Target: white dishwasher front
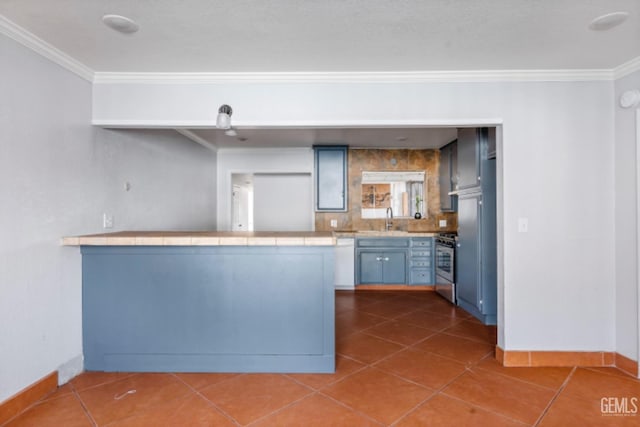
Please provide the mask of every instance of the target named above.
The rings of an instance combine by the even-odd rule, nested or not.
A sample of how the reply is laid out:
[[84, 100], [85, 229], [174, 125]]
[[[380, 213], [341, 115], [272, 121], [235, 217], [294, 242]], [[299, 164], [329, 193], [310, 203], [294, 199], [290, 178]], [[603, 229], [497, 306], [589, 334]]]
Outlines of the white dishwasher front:
[[355, 244], [355, 238], [337, 238], [335, 249], [335, 264], [334, 277], [335, 289], [344, 290], [353, 290], [355, 281], [355, 262], [354, 260], [355, 252], [354, 248]]

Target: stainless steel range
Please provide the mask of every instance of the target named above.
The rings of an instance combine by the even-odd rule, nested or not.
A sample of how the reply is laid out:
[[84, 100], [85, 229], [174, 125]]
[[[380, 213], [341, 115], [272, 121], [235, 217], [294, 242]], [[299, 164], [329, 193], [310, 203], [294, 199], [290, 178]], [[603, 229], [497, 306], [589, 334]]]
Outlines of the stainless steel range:
[[455, 272], [455, 252], [457, 235], [453, 233], [443, 233], [435, 237], [435, 265], [436, 281], [435, 290], [445, 298], [456, 305]]

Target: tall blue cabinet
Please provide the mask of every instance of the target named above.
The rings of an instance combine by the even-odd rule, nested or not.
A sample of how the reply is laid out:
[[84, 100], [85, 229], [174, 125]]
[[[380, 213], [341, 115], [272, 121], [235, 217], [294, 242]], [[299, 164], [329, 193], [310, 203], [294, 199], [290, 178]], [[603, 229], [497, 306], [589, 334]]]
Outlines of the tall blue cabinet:
[[458, 177], [457, 181], [458, 209], [458, 243], [456, 253], [456, 282], [457, 304], [486, 324], [496, 324], [497, 318], [497, 248], [496, 225], [496, 168], [495, 151], [491, 152], [490, 147], [495, 147], [495, 130], [484, 128], [467, 128], [458, 130]]

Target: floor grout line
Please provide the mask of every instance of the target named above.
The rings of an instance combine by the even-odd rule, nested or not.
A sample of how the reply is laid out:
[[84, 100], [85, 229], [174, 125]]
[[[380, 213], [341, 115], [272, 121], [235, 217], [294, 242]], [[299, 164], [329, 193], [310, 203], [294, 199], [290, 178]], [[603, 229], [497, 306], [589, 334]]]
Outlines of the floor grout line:
[[[215, 409], [232, 422], [238, 426], [242, 426], [239, 422], [229, 414], [221, 408], [219, 407], [212, 401], [202, 394], [199, 390], [192, 386], [183, 379], [179, 377], [176, 373], [171, 373], [175, 378], [180, 381], [185, 385], [196, 395], [205, 401], [207, 404]], [[213, 384], [208, 385], [204, 388], [218, 384], [228, 381], [236, 377], [235, 376], [218, 382]], [[238, 374], [239, 376], [243, 374]]]
[[539, 425], [542, 420], [547, 414], [550, 409], [566, 386], [578, 368], [574, 366], [568, 376], [547, 405], [542, 412], [536, 421], [533, 425], [535, 427]]
[[94, 427], [96, 427], [99, 425], [89, 410], [86, 404], [82, 398], [80, 396], [78, 390], [76, 390], [72, 383], [71, 385], [74, 394], [76, 398], [79, 402], [85, 413]]

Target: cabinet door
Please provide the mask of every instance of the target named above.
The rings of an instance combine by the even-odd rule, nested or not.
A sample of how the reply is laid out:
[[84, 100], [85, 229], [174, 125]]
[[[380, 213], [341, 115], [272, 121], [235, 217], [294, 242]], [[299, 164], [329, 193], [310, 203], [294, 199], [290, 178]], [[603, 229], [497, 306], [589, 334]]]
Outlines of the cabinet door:
[[478, 136], [478, 130], [474, 128], [464, 128], [458, 130], [457, 157], [457, 189], [461, 190], [478, 186], [480, 183], [480, 156]]
[[346, 191], [347, 151], [346, 147], [314, 147], [315, 153], [316, 195], [316, 211], [346, 211]]
[[451, 190], [451, 145], [446, 145], [440, 149], [439, 183], [441, 210], [444, 211], [449, 211], [452, 209], [451, 198], [448, 194]]
[[479, 308], [480, 293], [479, 282], [480, 263], [479, 240], [480, 196], [470, 197], [459, 198], [458, 203], [458, 247], [456, 253], [456, 275], [457, 297], [459, 300], [463, 300], [474, 307]]
[[361, 252], [358, 257], [359, 284], [378, 284], [383, 283], [383, 254], [379, 252]]
[[406, 283], [406, 251], [394, 251], [392, 252], [387, 252], [383, 253], [383, 278], [382, 283], [389, 284], [402, 284]]
[[457, 208], [457, 201], [455, 196], [450, 196], [449, 193], [456, 188], [454, 183], [457, 183], [457, 141], [453, 141], [440, 149], [440, 164], [439, 177], [440, 195], [441, 211], [446, 212], [455, 212]]

